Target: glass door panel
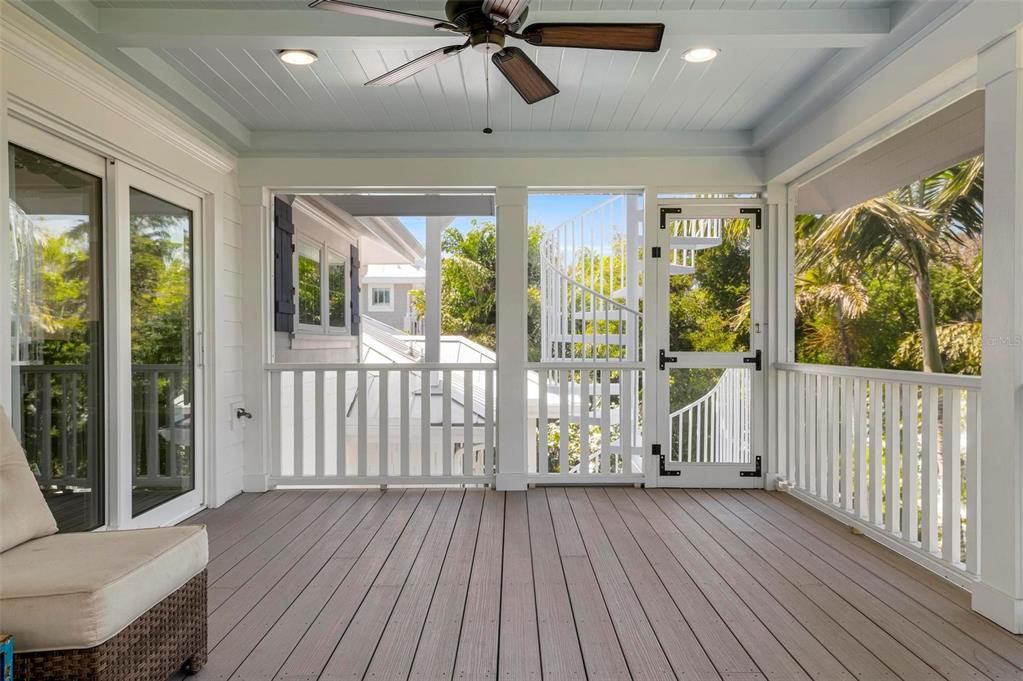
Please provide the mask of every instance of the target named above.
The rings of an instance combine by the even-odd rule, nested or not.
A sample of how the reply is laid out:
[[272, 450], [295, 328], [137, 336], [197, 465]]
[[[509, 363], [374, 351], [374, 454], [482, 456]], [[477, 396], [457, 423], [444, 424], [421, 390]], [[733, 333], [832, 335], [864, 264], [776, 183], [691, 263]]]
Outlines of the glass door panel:
[[103, 340], [102, 309], [102, 159], [96, 159], [89, 173], [13, 143], [9, 148], [11, 265], [12, 406], [11, 420], [61, 532], [90, 530], [104, 524]]
[[132, 516], [137, 516], [196, 488], [196, 441], [193, 421], [195, 405], [193, 287], [193, 211], [133, 187], [129, 191], [131, 314], [132, 451], [133, 455]]

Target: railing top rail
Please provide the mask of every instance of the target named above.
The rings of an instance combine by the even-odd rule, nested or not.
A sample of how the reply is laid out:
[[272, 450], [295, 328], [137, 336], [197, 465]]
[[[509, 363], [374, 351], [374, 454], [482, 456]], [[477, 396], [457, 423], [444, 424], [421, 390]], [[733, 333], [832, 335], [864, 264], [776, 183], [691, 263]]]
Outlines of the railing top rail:
[[264, 369], [270, 372], [307, 371], [336, 371], [340, 370], [349, 371], [406, 371], [415, 372], [427, 370], [436, 371], [446, 370], [459, 371], [488, 371], [497, 369], [496, 363], [438, 363], [416, 362], [412, 363], [281, 363], [264, 364]]
[[622, 201], [626, 198], [626, 194], [612, 195], [607, 199], [598, 204], [576, 214], [570, 218], [559, 223], [547, 231], [544, 235], [548, 235], [563, 228], [565, 228], [573, 224], [578, 220], [587, 216], [593, 214], [618, 201]]
[[562, 359], [557, 361], [527, 362], [525, 368], [530, 371], [549, 370], [585, 370], [602, 369], [613, 370], [617, 369], [628, 370], [641, 370], [646, 368], [646, 363], [634, 361], [618, 361], [611, 359], [586, 357], [573, 360], [566, 360]]
[[981, 390], [981, 377], [956, 374], [939, 374], [909, 371], [871, 368], [824, 365], [805, 363], [775, 363], [774, 368], [800, 374], [833, 376], [868, 379], [905, 384], [927, 385], [964, 388], [970, 390]]

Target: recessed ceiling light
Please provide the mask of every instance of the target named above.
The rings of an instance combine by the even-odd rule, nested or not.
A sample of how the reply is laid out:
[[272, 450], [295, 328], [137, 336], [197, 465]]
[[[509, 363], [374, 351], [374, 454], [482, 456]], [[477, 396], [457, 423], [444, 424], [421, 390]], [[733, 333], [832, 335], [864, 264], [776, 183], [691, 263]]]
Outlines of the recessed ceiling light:
[[278, 57], [285, 63], [293, 65], [308, 65], [313, 63], [318, 60], [317, 54], [313, 50], [299, 49], [286, 49], [278, 51]]
[[719, 54], [717, 49], [706, 47], [690, 48], [683, 54], [683, 58], [686, 62], [693, 63], [704, 63], [712, 60]]

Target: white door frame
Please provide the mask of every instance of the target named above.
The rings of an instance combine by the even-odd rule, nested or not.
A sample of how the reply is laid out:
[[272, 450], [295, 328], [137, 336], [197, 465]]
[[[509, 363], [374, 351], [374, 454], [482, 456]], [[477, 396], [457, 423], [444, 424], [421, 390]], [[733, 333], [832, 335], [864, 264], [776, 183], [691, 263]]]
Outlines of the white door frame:
[[[204, 312], [205, 291], [202, 246], [205, 242], [203, 200], [198, 196], [149, 173], [119, 161], [115, 165], [116, 179], [113, 183], [118, 240], [117, 277], [123, 283], [115, 291], [118, 314], [112, 334], [117, 337], [117, 345], [123, 349], [118, 367], [130, 367], [128, 371], [118, 375], [108, 402], [117, 410], [121, 436], [126, 438], [119, 450], [117, 465], [117, 487], [112, 487], [118, 497], [118, 528], [159, 526], [173, 524], [201, 509], [206, 500], [206, 416]], [[192, 361], [193, 379], [191, 424], [193, 431], [193, 489], [132, 518], [132, 486], [134, 463], [131, 446], [132, 406], [130, 280], [130, 192], [131, 188], [137, 189], [192, 212], [191, 238], [192, 334], [193, 354]]]
[[[646, 237], [649, 260], [647, 276], [657, 283], [648, 291], [647, 303], [653, 314], [648, 329], [647, 364], [654, 396], [652, 413], [647, 413], [648, 441], [661, 448], [665, 458], [653, 454], [648, 460], [650, 465], [646, 478], [648, 485], [664, 487], [705, 487], [764, 488], [766, 478], [766, 446], [764, 412], [766, 391], [765, 370], [755, 370], [756, 356], [760, 353], [761, 369], [765, 368], [766, 273], [764, 229], [767, 203], [759, 199], [658, 199], [648, 203]], [[669, 271], [671, 252], [668, 230], [662, 227], [665, 214], [675, 211], [682, 216], [696, 218], [731, 217], [749, 219], [751, 235], [750, 287], [751, 297], [750, 352], [671, 352], [669, 340]], [[671, 369], [745, 367], [751, 370], [750, 448], [753, 462], [760, 462], [758, 476], [756, 464], [704, 463], [671, 463], [666, 449], [670, 447], [669, 398], [668, 374]], [[663, 349], [667, 362], [661, 370], [660, 354]], [[654, 249], [660, 249], [661, 257], [653, 257]]]

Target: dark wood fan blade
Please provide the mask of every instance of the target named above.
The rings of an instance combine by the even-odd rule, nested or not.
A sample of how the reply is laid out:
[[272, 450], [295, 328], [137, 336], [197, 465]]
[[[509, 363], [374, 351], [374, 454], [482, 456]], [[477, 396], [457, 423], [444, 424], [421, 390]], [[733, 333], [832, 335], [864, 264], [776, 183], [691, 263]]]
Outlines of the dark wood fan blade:
[[386, 86], [395, 84], [414, 75], [419, 72], [444, 60], [467, 48], [469, 43], [461, 45], [449, 46], [432, 51], [365, 83], [368, 86]]
[[665, 27], [664, 24], [595, 23], [583, 24], [559, 23], [538, 23], [526, 27], [522, 32], [522, 37], [531, 44], [539, 46], [651, 52], [659, 51]]
[[505, 77], [527, 104], [533, 104], [558, 93], [558, 89], [526, 54], [521, 49], [514, 47], [507, 47], [501, 51], [493, 55], [492, 62]]
[[308, 7], [330, 10], [338, 12], [362, 16], [389, 21], [417, 25], [430, 28], [436, 28], [455, 29], [453, 25], [446, 21], [429, 17], [391, 10], [361, 5], [340, 0], [313, 0]]

